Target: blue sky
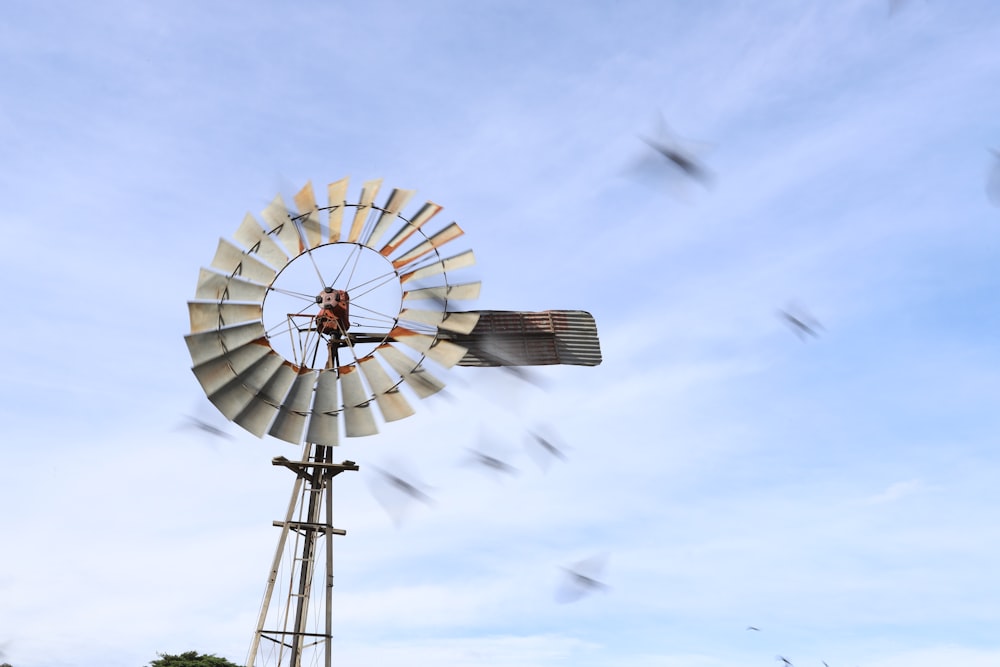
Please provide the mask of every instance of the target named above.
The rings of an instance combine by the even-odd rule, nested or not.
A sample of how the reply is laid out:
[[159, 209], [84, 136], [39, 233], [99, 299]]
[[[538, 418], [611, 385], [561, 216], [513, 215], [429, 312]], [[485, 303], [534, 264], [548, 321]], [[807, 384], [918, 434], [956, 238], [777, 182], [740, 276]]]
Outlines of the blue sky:
[[[909, 0], [891, 14], [884, 0], [722, 2], [595, 2], [7, 3], [0, 24], [0, 127], [4, 294], [3, 464], [0, 468], [0, 645], [14, 666], [144, 665], [159, 652], [204, 651], [244, 661], [291, 480], [269, 460], [296, 448], [234, 430], [234, 440], [214, 440], [178, 427], [187, 415], [208, 413], [183, 340], [198, 272], [249, 211], [258, 213], [274, 195], [351, 176], [352, 193], [372, 177], [440, 203], [478, 259], [466, 277], [483, 280], [481, 309], [584, 309], [596, 316], [605, 360], [599, 368], [545, 368], [543, 390], [488, 370], [455, 368], [446, 378], [455, 402], [432, 398], [377, 436], [345, 442], [337, 454], [360, 462], [363, 471], [337, 480], [336, 523], [349, 532], [336, 543], [337, 660], [364, 665], [702, 667], [773, 664], [780, 653], [799, 665], [884, 667], [999, 664], [998, 506], [1000, 213], [985, 190], [1000, 136], [1000, 5], [990, 0]], [[419, 478], [436, 503], [413, 507], [398, 526], [369, 493], [374, 465], [403, 467]], [[655, 133], [661, 116], [713, 172], [710, 187], [684, 182], [656, 163], [639, 137]], [[568, 605], [553, 601], [561, 567], [607, 553], [606, 591]], [[569, 458], [542, 471], [522, 448], [525, 430], [541, 425], [557, 434]], [[514, 478], [492, 478], [462, 464], [466, 451], [485, 437], [520, 471]], [[801, 342], [774, 314], [796, 302], [823, 323], [822, 336]]]

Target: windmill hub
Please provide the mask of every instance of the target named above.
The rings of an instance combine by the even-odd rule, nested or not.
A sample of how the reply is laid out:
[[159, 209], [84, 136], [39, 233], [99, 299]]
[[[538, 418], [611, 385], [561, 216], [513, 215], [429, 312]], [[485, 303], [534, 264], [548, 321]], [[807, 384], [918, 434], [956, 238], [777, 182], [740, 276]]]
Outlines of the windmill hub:
[[[403, 290], [390, 261], [379, 253], [358, 243], [335, 242], [320, 245], [292, 259], [278, 274], [263, 302], [263, 321], [271, 347], [289, 361], [297, 366], [309, 368], [324, 368], [327, 360], [325, 339], [332, 339], [342, 346], [347, 343], [345, 335], [350, 329], [358, 356], [365, 356], [386, 339], [399, 313]], [[341, 361], [348, 364], [354, 356], [346, 353]], [[317, 341], [323, 350], [318, 355], [314, 354]]]

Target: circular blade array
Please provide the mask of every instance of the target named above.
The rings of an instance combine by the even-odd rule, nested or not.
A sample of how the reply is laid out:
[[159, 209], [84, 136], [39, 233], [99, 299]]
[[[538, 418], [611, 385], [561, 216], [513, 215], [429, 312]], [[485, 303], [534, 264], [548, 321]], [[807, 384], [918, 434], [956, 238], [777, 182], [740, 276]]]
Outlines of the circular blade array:
[[427, 367], [448, 368], [460, 362], [467, 349], [441, 338], [438, 332], [470, 333], [479, 314], [448, 311], [451, 303], [479, 298], [480, 282], [451, 284], [447, 275], [475, 263], [471, 249], [445, 258], [439, 250], [464, 233], [455, 222], [429, 235], [424, 227], [442, 208], [428, 201], [409, 219], [401, 214], [415, 191], [393, 189], [381, 207], [375, 204], [382, 179], [364, 182], [357, 202], [347, 203], [348, 178], [328, 185], [328, 206], [318, 207], [311, 182], [294, 195], [294, 210], [278, 195], [261, 213], [262, 223], [248, 212], [230, 241], [222, 238], [209, 268], [201, 268], [194, 300], [188, 302], [192, 332], [185, 337], [193, 362], [193, 371], [211, 401], [227, 418], [259, 437], [268, 434], [291, 443], [338, 444], [340, 433], [352, 438], [377, 433], [376, 410], [384, 421], [394, 421], [414, 414], [405, 393], [424, 399], [445, 386]]

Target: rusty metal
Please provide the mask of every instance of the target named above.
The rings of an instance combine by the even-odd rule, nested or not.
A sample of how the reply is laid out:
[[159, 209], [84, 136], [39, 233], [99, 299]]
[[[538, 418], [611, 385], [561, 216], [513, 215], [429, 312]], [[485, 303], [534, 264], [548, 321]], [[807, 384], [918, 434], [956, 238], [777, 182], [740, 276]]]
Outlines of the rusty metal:
[[468, 349], [457, 365], [482, 367], [503, 366], [573, 365], [594, 366], [601, 364], [602, 358], [596, 325], [592, 315], [584, 311], [551, 310], [539, 312], [505, 311], [475, 311], [480, 317], [474, 329], [469, 334], [441, 333], [442, 337]]
[[328, 219], [329, 235], [328, 239], [330, 243], [336, 243], [340, 241], [341, 232], [343, 220], [343, 213], [346, 206], [346, 199], [348, 183], [349, 179], [346, 177], [328, 185], [329, 216]]
[[382, 179], [375, 179], [364, 182], [362, 189], [359, 201], [356, 206], [355, 212], [351, 227], [346, 241], [350, 243], [357, 243], [360, 238], [374, 199], [382, 183]]
[[294, 196], [293, 200], [302, 217], [297, 222], [303, 233], [302, 239], [305, 243], [305, 248], [312, 249], [318, 247], [323, 243], [321, 226], [319, 218], [319, 214], [311, 181], [310, 181]]

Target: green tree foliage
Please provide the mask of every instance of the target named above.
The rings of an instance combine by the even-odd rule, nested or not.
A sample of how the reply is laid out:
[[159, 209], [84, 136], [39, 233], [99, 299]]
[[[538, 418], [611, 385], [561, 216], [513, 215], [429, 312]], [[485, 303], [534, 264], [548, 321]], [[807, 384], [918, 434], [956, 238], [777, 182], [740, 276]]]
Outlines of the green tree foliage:
[[189, 651], [178, 655], [162, 654], [158, 653], [159, 659], [152, 661], [148, 667], [239, 667], [241, 666], [224, 658], [218, 657], [213, 654], [199, 654], [195, 651]]

